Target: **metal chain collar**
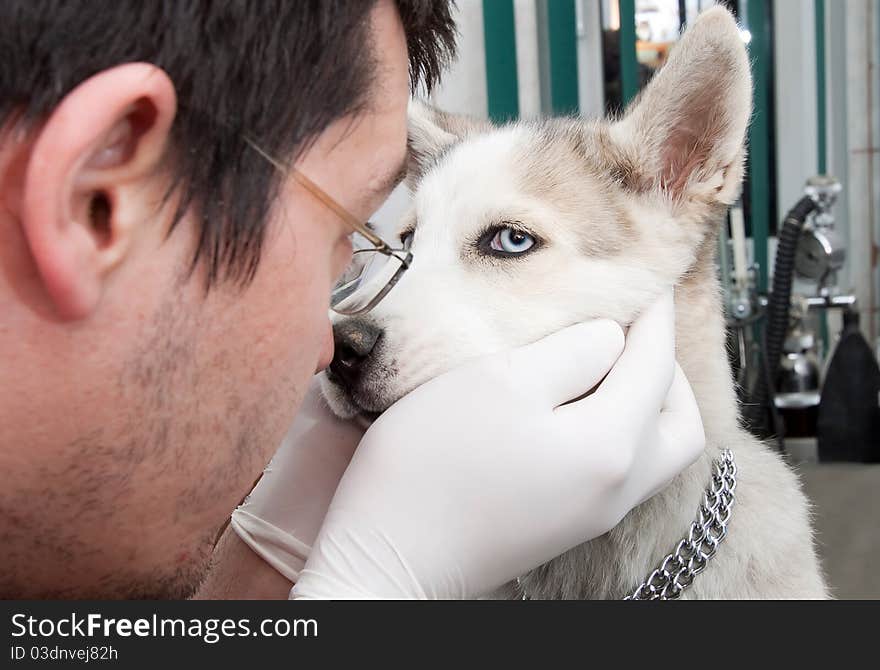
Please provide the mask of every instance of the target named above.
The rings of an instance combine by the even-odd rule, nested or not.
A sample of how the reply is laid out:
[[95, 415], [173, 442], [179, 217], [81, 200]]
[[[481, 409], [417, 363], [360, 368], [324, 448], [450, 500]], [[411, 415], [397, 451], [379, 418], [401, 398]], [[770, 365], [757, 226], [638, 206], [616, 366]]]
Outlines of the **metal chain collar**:
[[623, 600], [677, 600], [684, 590], [691, 586], [696, 576], [703, 571], [716, 553], [718, 545], [725, 539], [735, 497], [737, 471], [732, 451], [725, 449], [713, 462], [713, 473], [698, 510], [696, 519], [689, 529], [688, 536], [680, 541], [673, 553], [667, 555], [658, 568], [631, 594]]
[[[725, 449], [713, 462], [711, 479], [698, 509], [696, 520], [692, 524], [687, 535], [638, 588], [624, 598], [624, 600], [676, 600], [692, 584], [696, 576], [702, 572], [716, 553], [718, 545], [725, 539], [735, 497], [737, 470], [732, 450]], [[530, 599], [519, 579], [516, 579], [524, 600]]]

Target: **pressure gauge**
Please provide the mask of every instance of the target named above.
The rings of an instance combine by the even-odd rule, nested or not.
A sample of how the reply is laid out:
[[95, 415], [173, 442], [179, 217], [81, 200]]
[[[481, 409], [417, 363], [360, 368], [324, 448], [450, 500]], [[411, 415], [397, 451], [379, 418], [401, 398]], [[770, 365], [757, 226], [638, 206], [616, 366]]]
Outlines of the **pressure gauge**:
[[804, 229], [798, 241], [795, 258], [795, 269], [800, 276], [816, 281], [821, 281], [831, 273], [841, 269], [845, 259], [845, 250], [842, 243], [833, 228], [825, 227], [818, 228], [810, 226]]
[[832, 279], [831, 275], [841, 269], [845, 260], [845, 250], [842, 240], [835, 231], [834, 222], [830, 209], [842, 191], [841, 183], [831, 175], [819, 175], [808, 179], [804, 191], [815, 203], [816, 209], [811, 222], [805, 226], [799, 238], [795, 258], [795, 269], [800, 276], [819, 282], [821, 288], [827, 280]]

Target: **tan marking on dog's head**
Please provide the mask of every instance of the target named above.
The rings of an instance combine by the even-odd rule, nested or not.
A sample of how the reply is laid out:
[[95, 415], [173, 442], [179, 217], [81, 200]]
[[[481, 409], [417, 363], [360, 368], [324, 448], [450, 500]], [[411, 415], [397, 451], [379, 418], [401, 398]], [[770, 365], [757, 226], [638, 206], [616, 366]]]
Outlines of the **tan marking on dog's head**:
[[611, 138], [610, 127], [607, 123], [599, 122], [592, 125], [593, 134], [590, 148], [600, 169], [609, 176], [616, 186], [626, 191], [634, 193], [643, 193], [651, 189], [652, 181], [640, 169], [637, 153], [625, 147], [618, 146]]
[[533, 130], [530, 142], [522, 148], [517, 170], [519, 174], [518, 189], [530, 196], [548, 201], [570, 227], [579, 234], [580, 242], [579, 247], [584, 255], [609, 257], [620, 253], [637, 238], [637, 229], [624, 205], [615, 177], [608, 169], [609, 162], [601, 138], [604, 128], [600, 123], [589, 124], [573, 119], [552, 119], [529, 124]]

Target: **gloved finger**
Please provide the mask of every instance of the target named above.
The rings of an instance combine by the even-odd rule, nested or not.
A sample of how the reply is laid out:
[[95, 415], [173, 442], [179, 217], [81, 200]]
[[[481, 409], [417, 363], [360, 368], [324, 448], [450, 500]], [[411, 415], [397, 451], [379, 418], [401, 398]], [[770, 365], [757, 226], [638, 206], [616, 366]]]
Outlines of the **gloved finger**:
[[321, 390], [320, 376], [316, 375], [312, 380], [294, 420], [282, 442], [282, 446], [273, 461], [281, 459], [287, 445], [306, 445], [324, 453], [326, 458], [338, 457], [344, 459], [346, 464], [365, 431], [364, 427], [354, 421], [339, 418], [332, 411]]
[[675, 339], [673, 295], [671, 288], [644, 311], [629, 328], [623, 353], [595, 394], [596, 401], [610, 403], [611, 408], [625, 401], [635, 415], [654, 410], [659, 411], [663, 404], [673, 379], [675, 367]]
[[658, 433], [657, 448], [648, 451], [645, 455], [647, 466], [654, 480], [650, 493], [643, 500], [652, 496], [664, 488], [677, 475], [696, 461], [705, 449], [705, 435], [699, 409], [691, 387], [681, 367], [676, 362], [674, 378], [658, 421]]
[[337, 418], [325, 402], [316, 379], [311, 385], [287, 434], [259, 480], [239, 509], [267, 523], [266, 528], [277, 527], [308, 545], [314, 540], [339, 481], [364, 433], [364, 429], [355, 423]]
[[534, 390], [536, 396], [543, 398], [556, 407], [585, 394], [599, 383], [617, 359], [623, 349], [624, 339], [621, 327], [614, 321], [603, 319], [576, 324], [552, 334], [536, 342], [513, 350], [509, 355], [510, 366], [517, 378]]

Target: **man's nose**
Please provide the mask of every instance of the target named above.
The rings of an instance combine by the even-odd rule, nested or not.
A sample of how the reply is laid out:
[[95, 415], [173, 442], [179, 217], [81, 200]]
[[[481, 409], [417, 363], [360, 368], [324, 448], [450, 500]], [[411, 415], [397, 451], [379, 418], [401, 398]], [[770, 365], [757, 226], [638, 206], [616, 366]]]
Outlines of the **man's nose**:
[[356, 385], [360, 378], [364, 364], [375, 347], [382, 334], [382, 329], [369, 321], [358, 319], [350, 319], [334, 324], [334, 356], [328, 369], [334, 377], [345, 386], [350, 387]]

